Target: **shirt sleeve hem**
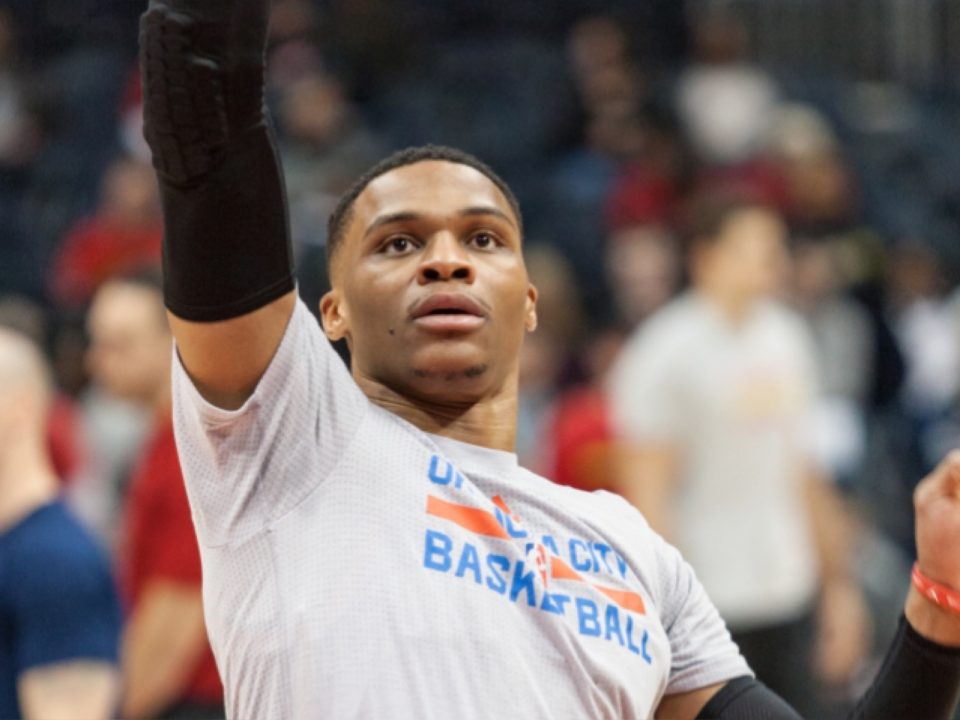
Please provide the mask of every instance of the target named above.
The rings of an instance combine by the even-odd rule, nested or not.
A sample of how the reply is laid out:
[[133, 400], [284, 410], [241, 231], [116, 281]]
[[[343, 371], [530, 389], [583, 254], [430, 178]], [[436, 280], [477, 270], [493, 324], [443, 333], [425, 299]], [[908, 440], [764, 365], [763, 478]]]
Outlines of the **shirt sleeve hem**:
[[688, 692], [743, 676], [756, 677], [743, 658], [738, 658], [711, 665], [706, 668], [693, 668], [679, 672], [671, 676], [664, 695], [670, 695]]
[[180, 387], [198, 413], [200, 418], [208, 425], [217, 426], [227, 425], [248, 414], [257, 403], [260, 389], [271, 375], [275, 372], [274, 368], [288, 352], [287, 346], [292, 341], [294, 323], [300, 322], [299, 315], [306, 310], [298, 299], [295, 305], [276, 351], [254, 390], [241, 406], [235, 409], [228, 409], [217, 406], [205, 398], [196, 386], [183, 364], [175, 344], [173, 350], [173, 370], [176, 385]]

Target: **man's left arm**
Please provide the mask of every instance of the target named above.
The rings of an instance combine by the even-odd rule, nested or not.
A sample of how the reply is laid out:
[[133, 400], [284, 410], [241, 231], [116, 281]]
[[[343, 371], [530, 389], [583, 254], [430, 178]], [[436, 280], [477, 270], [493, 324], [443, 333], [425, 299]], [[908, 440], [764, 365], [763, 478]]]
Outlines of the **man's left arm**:
[[207, 643], [200, 585], [179, 583], [161, 579], [150, 582], [144, 590], [125, 631], [122, 655], [124, 682], [123, 718], [149, 717], [161, 712], [181, 698], [186, 686], [195, 670]]
[[810, 464], [804, 470], [803, 486], [819, 562], [820, 574], [820, 588], [817, 610], [817, 633], [813, 653], [813, 668], [821, 680], [832, 685], [838, 685], [848, 681], [862, 664], [868, 648], [870, 633], [870, 613], [861, 589], [853, 572], [853, 556], [857, 523], [850, 510], [832, 483]]
[[113, 718], [119, 687], [119, 675], [115, 666], [107, 662], [84, 660], [62, 662], [30, 669], [19, 676], [17, 682], [18, 698], [25, 720], [95, 720]]

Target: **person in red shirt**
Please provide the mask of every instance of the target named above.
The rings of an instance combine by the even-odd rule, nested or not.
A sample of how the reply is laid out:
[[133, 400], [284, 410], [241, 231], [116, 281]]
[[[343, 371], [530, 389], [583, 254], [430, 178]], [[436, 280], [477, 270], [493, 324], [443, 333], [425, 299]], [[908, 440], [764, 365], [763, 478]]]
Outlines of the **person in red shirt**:
[[106, 391], [149, 407], [153, 414], [153, 423], [133, 472], [125, 506], [123, 542], [120, 551], [124, 593], [130, 613], [124, 639], [122, 659], [125, 686], [122, 717], [223, 717], [223, 689], [205, 631], [201, 594], [201, 561], [173, 435], [170, 393], [171, 338], [164, 313], [159, 275], [143, 273], [106, 281], [96, 293], [87, 319], [91, 341], [89, 364], [93, 377]]
[[72, 226], [57, 249], [48, 279], [51, 296], [61, 309], [79, 310], [87, 304], [101, 283], [120, 273], [133, 273], [145, 268], [159, 268], [162, 225], [157, 187], [150, 164], [134, 158], [120, 157], [111, 164], [103, 178], [99, 205], [93, 215], [80, 220]]

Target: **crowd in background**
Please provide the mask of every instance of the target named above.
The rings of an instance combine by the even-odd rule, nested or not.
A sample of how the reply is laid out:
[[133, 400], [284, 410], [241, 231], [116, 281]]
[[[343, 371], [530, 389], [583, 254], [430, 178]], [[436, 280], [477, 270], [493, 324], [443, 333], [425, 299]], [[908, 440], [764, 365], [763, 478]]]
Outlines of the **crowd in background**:
[[[523, 208], [527, 264], [539, 296], [540, 327], [523, 345], [518, 450], [522, 463], [556, 481], [588, 489], [619, 489], [615, 469], [618, 441], [605, 388], [625, 343], [690, 284], [691, 205], [708, 194], [746, 197], [774, 211], [786, 228], [791, 262], [774, 294], [804, 320], [816, 367], [812, 453], [857, 528], [851, 564], [870, 605], [878, 644], [892, 631], [913, 556], [911, 489], [946, 450], [960, 443], [960, 240], [956, 176], [937, 172], [937, 149], [907, 142], [929, 118], [907, 88], [833, 76], [826, 94], [814, 74], [777, 72], [756, 62], [756, 40], [746, 19], [708, 3], [516, 0], [510, 3], [397, 1], [275, 0], [268, 49], [267, 95], [285, 171], [300, 292], [313, 310], [326, 287], [325, 222], [339, 195], [366, 169], [393, 149], [430, 142], [461, 147], [488, 162], [512, 186]], [[135, 332], [151, 317], [91, 347], [111, 300], [104, 284], [116, 278], [148, 293], [144, 274], [159, 268], [162, 221], [157, 191], [141, 129], [141, 92], [136, 63], [137, 3], [102, 0], [0, 2], [0, 323], [34, 337], [52, 362], [58, 390], [49, 428], [50, 448], [69, 503], [109, 550], [121, 575], [140, 522], [128, 493], [164, 413], [163, 389], [141, 387], [167, 337]], [[862, 687], [872, 668], [869, 661], [827, 696], [839, 708]], [[924, 215], [910, 202], [922, 195]]]

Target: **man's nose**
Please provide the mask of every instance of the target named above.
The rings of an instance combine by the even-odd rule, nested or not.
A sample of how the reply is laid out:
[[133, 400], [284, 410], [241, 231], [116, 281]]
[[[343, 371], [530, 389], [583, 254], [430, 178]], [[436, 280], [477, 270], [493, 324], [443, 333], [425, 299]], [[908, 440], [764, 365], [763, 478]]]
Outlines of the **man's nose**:
[[418, 269], [418, 281], [422, 284], [433, 282], [455, 280], [471, 283], [475, 280], [475, 269], [468, 251], [452, 234], [444, 233], [434, 238], [430, 243], [426, 253], [422, 257], [422, 261]]

